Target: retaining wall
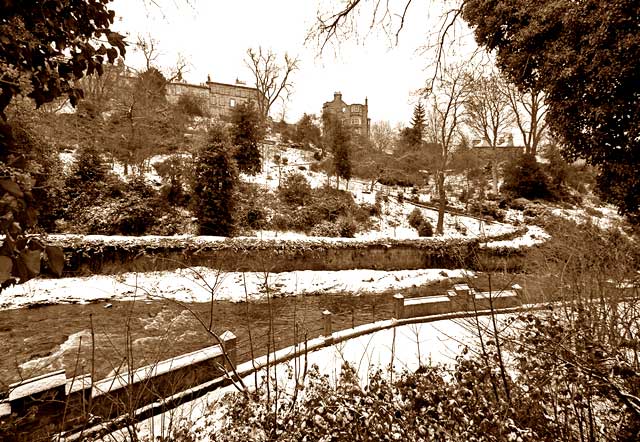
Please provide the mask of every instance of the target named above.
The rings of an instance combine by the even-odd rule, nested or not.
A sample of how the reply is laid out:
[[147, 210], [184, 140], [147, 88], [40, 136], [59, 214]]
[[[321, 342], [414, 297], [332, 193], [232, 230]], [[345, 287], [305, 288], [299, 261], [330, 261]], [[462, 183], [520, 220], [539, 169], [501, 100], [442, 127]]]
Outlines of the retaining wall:
[[68, 378], [63, 369], [10, 385], [9, 398], [0, 402], [0, 421], [15, 441], [39, 440], [53, 433], [73, 429], [79, 430], [98, 421], [106, 421], [135, 411], [177, 393], [219, 377], [235, 366], [236, 338], [230, 331], [221, 335], [222, 345], [216, 345], [140, 368], [130, 372], [124, 372], [92, 383], [90, 374]]
[[493, 250], [480, 248], [478, 239], [442, 239], [434, 238], [407, 240], [362, 241], [358, 240], [263, 240], [248, 238], [205, 240], [198, 237], [186, 238], [125, 239], [116, 241], [102, 237], [74, 237], [63, 239], [53, 239], [50, 243], [63, 246], [65, 253], [65, 271], [67, 275], [110, 274], [135, 271], [169, 270], [187, 266], [204, 266], [225, 271], [261, 271], [280, 272], [302, 270], [347, 270], [352, 269], [405, 270], [431, 268], [453, 269], [462, 267], [481, 270], [480, 266], [493, 266], [497, 264], [500, 268], [519, 269], [521, 253], [516, 251], [511, 255], [500, 256], [497, 263], [492, 260]]

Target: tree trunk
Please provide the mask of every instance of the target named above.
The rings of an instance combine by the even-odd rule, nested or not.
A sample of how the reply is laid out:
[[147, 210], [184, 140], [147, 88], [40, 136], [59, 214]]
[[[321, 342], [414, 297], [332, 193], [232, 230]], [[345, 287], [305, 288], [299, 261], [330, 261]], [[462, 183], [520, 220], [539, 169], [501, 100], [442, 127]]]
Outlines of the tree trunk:
[[436, 184], [439, 197], [438, 212], [438, 217], [436, 231], [437, 234], [443, 234], [444, 226], [444, 221], [446, 202], [446, 196], [444, 183], [445, 181], [445, 172], [442, 170], [437, 172]]
[[493, 192], [496, 196], [498, 193], [498, 159], [497, 150], [494, 146], [493, 150], [492, 169], [492, 186]]

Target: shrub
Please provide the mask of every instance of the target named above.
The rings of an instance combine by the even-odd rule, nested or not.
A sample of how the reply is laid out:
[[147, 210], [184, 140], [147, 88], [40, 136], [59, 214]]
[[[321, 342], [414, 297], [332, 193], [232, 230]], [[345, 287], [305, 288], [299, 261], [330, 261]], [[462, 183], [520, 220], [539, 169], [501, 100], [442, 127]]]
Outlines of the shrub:
[[469, 193], [471, 193], [472, 192], [467, 192], [467, 190], [466, 188], [462, 190], [459, 195], [458, 198], [461, 203], [466, 203], [469, 199]]
[[507, 163], [504, 169], [504, 182], [500, 190], [509, 196], [516, 197], [521, 197], [529, 199], [542, 198], [550, 198], [549, 186], [547, 177], [533, 155], [524, 154]]
[[388, 196], [385, 194], [379, 191], [375, 193], [375, 203], [377, 206], [381, 206], [381, 203], [387, 203], [388, 201]]
[[153, 166], [157, 173], [166, 183], [161, 191], [161, 195], [169, 204], [183, 206], [187, 204], [189, 199], [184, 191], [184, 185], [186, 169], [185, 159], [178, 155], [174, 155], [161, 162], [155, 163]]
[[378, 179], [378, 182], [384, 185], [391, 186], [409, 187], [413, 187], [418, 184], [415, 178], [405, 174], [400, 171], [388, 171]]
[[381, 208], [379, 204], [374, 204], [364, 203], [360, 205], [361, 212], [367, 213], [369, 217], [374, 216], [379, 217], [381, 214]]
[[184, 94], [179, 96], [176, 106], [178, 109], [180, 111], [186, 115], [194, 117], [197, 116], [202, 117], [206, 116], [205, 108], [203, 100], [193, 95], [186, 95]]
[[265, 218], [265, 214], [263, 210], [259, 208], [251, 208], [247, 213], [246, 217], [246, 221], [247, 225], [253, 229], [260, 229], [264, 224]]
[[424, 218], [421, 210], [416, 207], [407, 217], [409, 225], [418, 231], [419, 236], [424, 237], [429, 237], [433, 236], [433, 227], [428, 219]]
[[157, 219], [156, 212], [153, 207], [149, 204], [149, 200], [140, 195], [133, 193], [127, 199], [125, 204], [117, 207], [116, 213], [116, 217], [112, 224], [114, 234], [133, 235], [142, 235], [155, 224]]
[[502, 222], [504, 221], [506, 215], [506, 211], [499, 208], [499, 204], [494, 201], [475, 201], [471, 203], [470, 202], [468, 210], [471, 214], [484, 217], [489, 217], [495, 220]]
[[294, 206], [299, 206], [304, 205], [311, 199], [312, 189], [306, 177], [299, 173], [292, 173], [294, 174], [287, 175], [278, 188], [278, 197], [285, 203]]
[[417, 229], [420, 224], [424, 221], [424, 218], [421, 210], [417, 207], [413, 209], [413, 211], [408, 215], [407, 219], [409, 224], [412, 228]]
[[418, 233], [420, 237], [432, 237], [434, 232], [432, 224], [427, 219], [423, 219], [422, 221], [417, 228]]
[[337, 237], [341, 236], [340, 229], [336, 224], [329, 221], [323, 221], [313, 226], [310, 232], [311, 236], [324, 237]]
[[356, 221], [350, 217], [341, 217], [336, 222], [338, 229], [340, 237], [347, 238], [353, 238], [357, 232], [358, 228]]
[[232, 143], [235, 147], [234, 158], [240, 171], [253, 175], [261, 171], [262, 164], [262, 157], [259, 149], [259, 145], [264, 135], [264, 129], [261, 122], [259, 113], [252, 102], [239, 104], [233, 111], [231, 117], [232, 123]]

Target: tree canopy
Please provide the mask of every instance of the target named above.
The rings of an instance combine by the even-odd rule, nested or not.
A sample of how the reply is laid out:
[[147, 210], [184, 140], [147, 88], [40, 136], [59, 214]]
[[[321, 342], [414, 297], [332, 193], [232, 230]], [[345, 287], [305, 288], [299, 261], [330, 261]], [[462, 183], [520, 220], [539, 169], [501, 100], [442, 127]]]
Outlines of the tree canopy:
[[14, 96], [23, 94], [33, 99], [38, 107], [66, 93], [74, 105], [82, 95], [82, 90], [73, 84], [75, 80], [95, 72], [101, 75], [103, 63], [112, 62], [125, 53], [125, 44], [122, 36], [110, 30], [116, 14], [107, 7], [111, 0], [49, 0], [40, 2], [9, 0], [3, 0], [0, 4], [0, 114], [5, 120], [4, 111]]
[[599, 185], [602, 194], [608, 201], [618, 205], [622, 213], [638, 216], [640, 203], [640, 177], [636, 172], [640, 164], [640, 35], [640, 3], [635, 0], [606, 1], [602, 0], [543, 0], [534, 3], [524, 0], [505, 1], [485, 0], [465, 0], [463, 8], [463, 17], [473, 28], [477, 42], [490, 51], [495, 51], [499, 68], [523, 91], [539, 90], [545, 92], [548, 109], [546, 118], [552, 131], [561, 141], [564, 146], [563, 154], [569, 159], [583, 158], [591, 164], [600, 166]]
[[264, 136], [264, 128], [262, 122], [260, 111], [255, 107], [253, 102], [239, 104], [233, 111], [231, 116], [231, 120], [233, 124], [231, 132], [232, 143], [235, 147], [234, 158], [240, 171], [254, 175], [260, 172], [262, 167], [262, 158], [259, 147], [259, 143], [261, 143]]

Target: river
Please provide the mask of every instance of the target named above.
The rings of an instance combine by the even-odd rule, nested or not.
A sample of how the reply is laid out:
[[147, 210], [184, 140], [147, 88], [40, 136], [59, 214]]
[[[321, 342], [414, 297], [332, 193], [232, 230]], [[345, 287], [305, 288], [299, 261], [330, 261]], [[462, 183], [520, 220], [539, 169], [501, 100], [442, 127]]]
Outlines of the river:
[[280, 348], [305, 339], [322, 335], [322, 311], [328, 310], [334, 313], [333, 328], [337, 330], [392, 317], [392, 293], [363, 295], [339, 294], [277, 298], [258, 302], [242, 303], [223, 302], [180, 304], [169, 300], [78, 304], [45, 305], [28, 308], [0, 311], [0, 375], [0, 392], [6, 392], [10, 383], [58, 369], [65, 369], [67, 375], [93, 373], [96, 379], [105, 378], [109, 373], [149, 364], [214, 344], [215, 340], [206, 330], [209, 326], [217, 334], [230, 329], [238, 338], [238, 362], [243, 362], [264, 354], [275, 347]]

